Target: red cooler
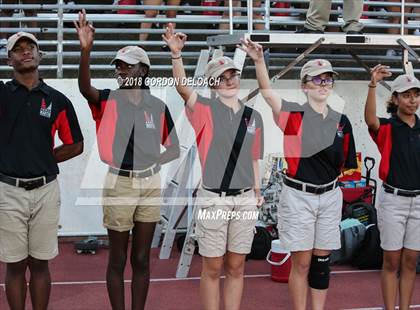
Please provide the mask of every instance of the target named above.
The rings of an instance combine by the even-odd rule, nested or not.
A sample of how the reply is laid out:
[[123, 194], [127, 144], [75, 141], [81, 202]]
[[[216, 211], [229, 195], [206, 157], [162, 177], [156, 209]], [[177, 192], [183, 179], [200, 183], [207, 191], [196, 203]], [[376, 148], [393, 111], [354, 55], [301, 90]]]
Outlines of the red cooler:
[[273, 240], [271, 244], [271, 249], [267, 256], [266, 260], [271, 266], [271, 271], [272, 275], [271, 276], [272, 280], [278, 282], [286, 283], [288, 282], [291, 266], [290, 252], [282, 248], [280, 244], [280, 240]]

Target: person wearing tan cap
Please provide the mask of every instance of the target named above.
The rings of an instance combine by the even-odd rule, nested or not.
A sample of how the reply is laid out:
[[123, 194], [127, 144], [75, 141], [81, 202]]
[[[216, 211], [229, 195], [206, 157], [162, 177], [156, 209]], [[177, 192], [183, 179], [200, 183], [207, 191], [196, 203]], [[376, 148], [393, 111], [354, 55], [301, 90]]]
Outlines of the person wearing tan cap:
[[130, 309], [144, 309], [146, 301], [150, 279], [149, 261], [151, 244], [156, 224], [160, 220], [161, 190], [160, 170], [162, 165], [178, 157], [180, 152], [178, 139], [172, 118], [168, 108], [163, 101], [151, 94], [149, 87], [145, 84], [150, 68], [150, 61], [145, 51], [137, 46], [127, 46], [119, 50], [111, 63], [115, 68], [115, 73], [120, 88], [116, 90], [105, 89], [100, 91], [91, 85], [89, 66], [89, 57], [94, 41], [94, 28], [86, 19], [86, 12], [80, 12], [79, 21], [75, 23], [80, 42], [81, 52], [79, 78], [79, 88], [82, 94], [87, 100], [96, 124], [97, 140], [100, 158], [109, 168], [103, 192], [103, 224], [107, 230], [110, 243], [109, 257], [106, 277], [109, 299], [113, 309], [125, 309], [124, 292], [124, 275], [130, 231], [132, 231], [131, 256], [132, 277], [131, 290], [132, 304]]
[[377, 145], [381, 156], [379, 171], [379, 176], [383, 183], [378, 198], [378, 228], [380, 233], [381, 247], [384, 251], [381, 281], [385, 309], [395, 309], [399, 291], [399, 309], [409, 309], [415, 283], [416, 265], [420, 249], [420, 120], [416, 114], [420, 104], [420, 81], [414, 77], [406, 74], [398, 76], [392, 83], [391, 90], [392, 95], [387, 104], [387, 112], [391, 114], [390, 118], [378, 117], [376, 111], [376, 91], [377, 83], [390, 76], [389, 67], [379, 64], [372, 69], [365, 109], [365, 120], [372, 138]]
[[[7, 61], [9, 66], [13, 67], [13, 79], [5, 83], [0, 82], [0, 261], [6, 262], [6, 296], [11, 309], [25, 309], [27, 290], [26, 271], [30, 271], [29, 288], [33, 309], [47, 309], [51, 290], [51, 280], [49, 268], [49, 261], [58, 255], [58, 228], [60, 208], [60, 192], [57, 176], [59, 172], [58, 163], [68, 160], [80, 154], [83, 150], [83, 138], [73, 106], [69, 99], [60, 92], [46, 84], [40, 77], [38, 69], [41, 59], [37, 40], [34, 35], [26, 32], [19, 32], [9, 37], [7, 44], [8, 57]], [[55, 147], [56, 132], [63, 144]]]
[[253, 60], [256, 67], [256, 74], [261, 94], [272, 110], [275, 122], [284, 133], [283, 148], [288, 167], [283, 177], [283, 187], [280, 199], [278, 231], [281, 246], [291, 251], [292, 265], [289, 281], [289, 287], [292, 299], [293, 309], [306, 309], [308, 288], [310, 288], [313, 309], [324, 309], [329, 283], [329, 259], [331, 251], [341, 247], [339, 226], [342, 212], [342, 193], [337, 180], [343, 170], [357, 168], [356, 152], [351, 123], [347, 117], [329, 107], [327, 100], [331, 94], [337, 74], [327, 60], [321, 59], [310, 60], [302, 68], [300, 74], [301, 82], [300, 86], [308, 101], [303, 105], [282, 99], [272, 88], [264, 61], [262, 46], [247, 39], [240, 46]]
[[[226, 276], [224, 283], [224, 309], [235, 310], [240, 309], [243, 286], [243, 275], [246, 255], [250, 253], [254, 234], [255, 225], [258, 215], [258, 208], [263, 202], [260, 191], [260, 177], [258, 160], [262, 159], [264, 151], [263, 124], [261, 115], [253, 109], [244, 105], [238, 98], [240, 87], [240, 73], [233, 60], [227, 57], [218, 57], [211, 60], [205, 68], [205, 76], [216, 83], [209, 85], [213, 97], [209, 98], [200, 95], [192, 88], [182, 83], [176, 83], [176, 89], [185, 102], [185, 112], [195, 132], [202, 171], [202, 185], [198, 192], [195, 211], [196, 221], [195, 233], [199, 246], [199, 252], [202, 256], [202, 269], [200, 283], [202, 309], [220, 309], [220, 276], [223, 268]], [[170, 23], [163, 38], [171, 52], [174, 78], [180, 80], [186, 77], [181, 55], [182, 49], [186, 40], [186, 34], [176, 33]]]

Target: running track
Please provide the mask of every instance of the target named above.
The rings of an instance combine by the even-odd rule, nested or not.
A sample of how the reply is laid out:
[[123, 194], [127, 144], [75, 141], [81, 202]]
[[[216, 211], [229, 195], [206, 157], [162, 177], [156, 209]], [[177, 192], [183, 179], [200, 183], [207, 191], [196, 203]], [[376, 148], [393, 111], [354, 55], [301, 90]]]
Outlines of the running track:
[[[50, 263], [53, 283], [49, 309], [56, 310], [97, 310], [110, 309], [107, 297], [105, 281], [105, 274], [107, 258], [107, 250], [101, 250], [95, 255], [79, 255], [75, 254], [71, 243], [60, 243], [60, 255]], [[153, 249], [151, 263], [151, 282], [146, 310], [195, 310], [200, 309], [199, 298], [199, 279], [201, 262], [199, 256], [195, 254], [188, 279], [176, 279], [175, 275], [179, 254], [174, 250], [171, 260], [158, 260], [158, 249]], [[326, 309], [381, 309], [380, 276], [379, 271], [359, 271], [346, 266], [333, 267], [332, 278]], [[246, 310], [262, 309], [266, 310], [283, 309], [291, 309], [286, 284], [273, 282], [270, 277], [270, 266], [264, 261], [249, 260], [246, 265], [243, 300], [241, 309]], [[4, 289], [4, 281], [5, 265], [0, 263], [0, 309], [8, 309]], [[420, 309], [420, 274], [416, 280], [416, 286], [412, 302], [412, 309]], [[127, 308], [130, 304], [128, 299], [130, 290], [130, 268], [126, 268], [125, 284]], [[27, 309], [31, 309], [28, 295], [27, 302]]]

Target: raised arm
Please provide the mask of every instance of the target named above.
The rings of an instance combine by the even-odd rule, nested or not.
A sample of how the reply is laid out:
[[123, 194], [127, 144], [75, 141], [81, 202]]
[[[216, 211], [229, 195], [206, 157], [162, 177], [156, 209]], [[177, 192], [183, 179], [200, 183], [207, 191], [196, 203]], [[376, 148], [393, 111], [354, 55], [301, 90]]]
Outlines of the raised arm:
[[237, 46], [247, 53], [249, 57], [253, 60], [256, 68], [256, 75], [260, 91], [260, 92], [265, 100], [270, 106], [275, 116], [277, 117], [281, 110], [282, 104], [282, 100], [276, 92], [272, 90], [271, 84], [265, 63], [263, 54], [263, 50], [261, 45], [250, 40], [251, 39], [241, 40], [242, 44]]
[[379, 119], [376, 114], [376, 91], [377, 83], [387, 77], [391, 76], [392, 74], [388, 69], [390, 67], [379, 64], [371, 70], [371, 80], [368, 85], [369, 89], [366, 101], [365, 110], [364, 117], [365, 115], [365, 121], [369, 129], [370, 130], [375, 132], [379, 129], [380, 125]]
[[186, 41], [187, 37], [184, 33], [174, 33], [173, 25], [169, 23], [166, 29], [166, 33], [162, 37], [171, 51], [172, 67], [173, 72], [173, 76], [177, 82], [176, 83], [176, 88], [178, 92], [181, 96], [189, 108], [192, 110], [197, 98], [197, 93], [191, 87], [181, 82], [186, 79], [186, 75], [184, 67], [181, 53]]
[[89, 103], [98, 104], [100, 98], [99, 91], [91, 85], [90, 68], [90, 53], [92, 49], [94, 38], [95, 28], [86, 20], [86, 13], [84, 9], [82, 12], [79, 12], [79, 18], [78, 22], [74, 21], [75, 26], [77, 31], [80, 43], [81, 53], [79, 65], [79, 70], [78, 81], [79, 89], [82, 95], [87, 99]]

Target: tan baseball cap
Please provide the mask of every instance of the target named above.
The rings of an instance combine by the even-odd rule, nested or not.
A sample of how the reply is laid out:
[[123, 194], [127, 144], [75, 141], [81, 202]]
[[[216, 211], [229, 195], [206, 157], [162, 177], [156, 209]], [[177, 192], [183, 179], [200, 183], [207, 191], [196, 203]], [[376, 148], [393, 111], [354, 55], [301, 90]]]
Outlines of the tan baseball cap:
[[332, 73], [336, 75], [338, 75], [338, 73], [334, 71], [330, 62], [324, 59], [317, 59], [309, 61], [302, 67], [300, 74], [300, 78], [302, 79], [307, 75], [311, 76], [315, 76], [319, 75], [323, 73]]
[[417, 88], [420, 89], [420, 81], [413, 76], [406, 74], [397, 77], [393, 82], [391, 88], [392, 93], [396, 92], [401, 93], [413, 88]]
[[137, 46], [126, 46], [118, 51], [116, 56], [115, 57], [111, 62], [111, 66], [116, 60], [120, 60], [125, 62], [126, 63], [133, 65], [140, 63], [144, 64], [150, 67], [150, 61], [145, 50]]
[[231, 58], [225, 56], [221, 56], [213, 59], [206, 65], [205, 70], [205, 76], [208, 78], [217, 78], [227, 70], [233, 69], [239, 71], [240, 71], [236, 66], [234, 62]]
[[7, 51], [10, 52], [14, 47], [19, 40], [23, 38], [26, 38], [34, 42], [37, 46], [39, 48], [38, 42], [36, 38], [33, 34], [25, 32], [19, 32], [15, 34], [14, 34], [8, 38], [7, 43]]

